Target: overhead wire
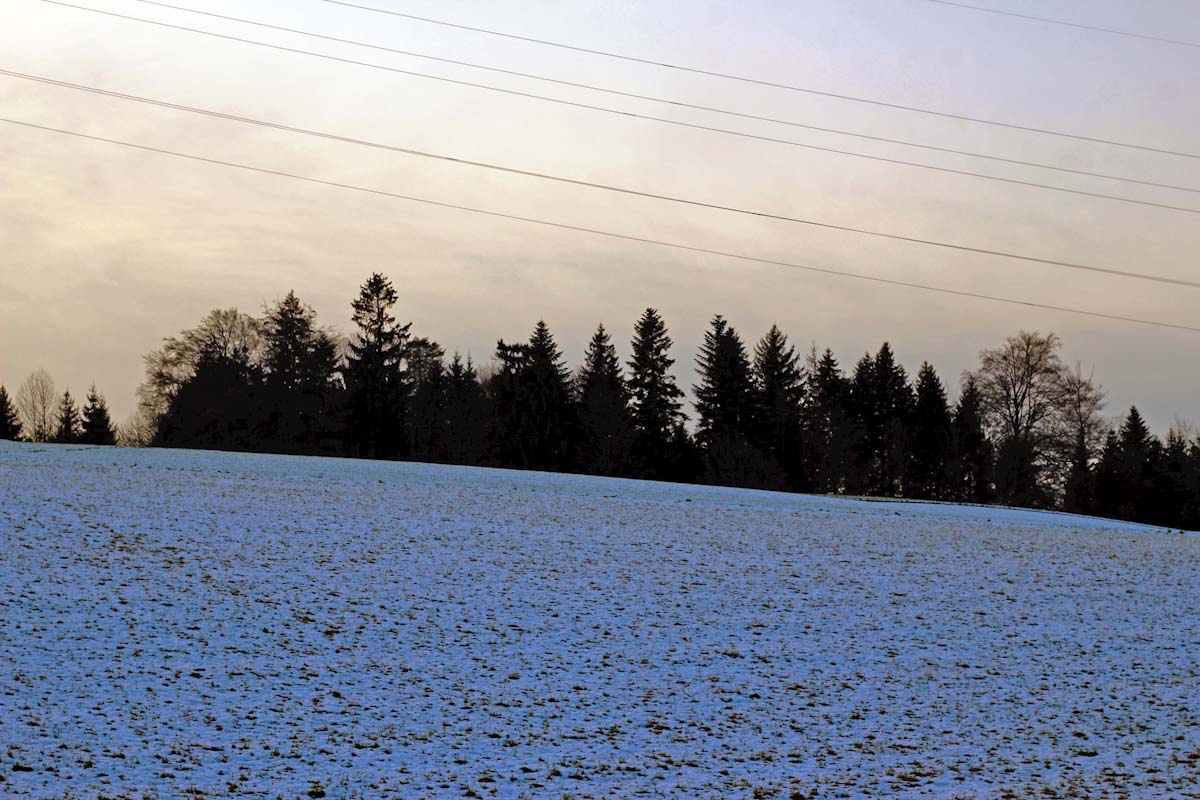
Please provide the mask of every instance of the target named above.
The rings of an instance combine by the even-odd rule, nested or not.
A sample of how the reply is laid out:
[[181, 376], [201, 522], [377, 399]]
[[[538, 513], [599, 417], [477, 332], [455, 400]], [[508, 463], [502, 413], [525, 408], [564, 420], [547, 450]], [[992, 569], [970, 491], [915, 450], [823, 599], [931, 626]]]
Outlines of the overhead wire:
[[[764, 219], [803, 225], [842, 232], [1038, 264], [1192, 288], [1200, 288], [1200, 281], [1196, 281], [1076, 262], [1026, 255], [995, 249], [972, 246], [879, 231], [719, 203], [695, 200], [687, 198], [546, 173], [355, 138], [148, 98], [95, 89], [97, 94], [264, 127], [378, 149], [406, 155], [580, 187]], [[42, 81], [91, 91], [76, 84], [46, 80]], [[0, 70], [9, 76], [24, 77], [19, 73]]]
[[[398, 48], [350, 39], [152, 0], [141, 0], [148, 4], [172, 10], [306, 37], [406, 56], [612, 95], [767, 123], [1027, 167], [1177, 191], [1200, 193], [1200, 188], [1037, 162], [858, 132], [642, 94]], [[51, 4], [131, 21], [360, 66], [394, 72], [400, 74], [578, 108], [756, 140], [929, 169], [1071, 193], [1082, 193], [1077, 190], [1029, 181], [1025, 181], [848, 151], [801, 142], [666, 118], [452, 78], [350, 59], [233, 36], [54, 0], [45, 0]], [[1101, 197], [1126, 202], [1143, 202], [1130, 198], [1096, 193]]]
[[[423, 16], [341, 0], [320, 0], [326, 3], [410, 20], [479, 33], [673, 70], [863, 104], [955, 120], [1104, 145], [1200, 160], [1200, 154], [1163, 147], [1126, 142], [1102, 137], [1061, 131], [958, 113], [811, 88], [802, 86], [658, 60], [538, 38]], [[155, 4], [154, 0], [136, 0], [142, 3]]]
[[562, 223], [537, 218], [433, 200], [350, 184], [212, 158], [8, 118], [0, 117], [0, 122], [129, 148], [262, 174], [277, 176], [325, 186], [355, 191], [481, 215], [646, 244], [749, 262], [951, 295], [1103, 319], [1196, 333], [1200, 333], [1200, 327], [1119, 315], [951, 289], [857, 273], [758, 257], [737, 253]]
[[1010, 11], [979, 6], [954, 0], [926, 0], [929, 2], [944, 6], [950, 6], [977, 12], [981, 12], [1085, 30], [1173, 45], [1200, 48], [1200, 42], [1189, 41], [1123, 30]]

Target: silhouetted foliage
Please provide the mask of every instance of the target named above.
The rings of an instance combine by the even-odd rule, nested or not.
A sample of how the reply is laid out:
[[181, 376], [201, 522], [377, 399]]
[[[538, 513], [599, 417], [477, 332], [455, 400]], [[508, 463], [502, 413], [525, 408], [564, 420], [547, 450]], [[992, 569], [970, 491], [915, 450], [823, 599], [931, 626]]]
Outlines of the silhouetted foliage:
[[405, 455], [404, 419], [406, 411], [407, 389], [403, 367], [411, 324], [399, 325], [390, 311], [399, 298], [390, 281], [376, 272], [361, 287], [359, 295], [353, 302], [353, 321], [357, 329], [355, 338], [351, 341], [344, 374], [348, 397], [347, 442], [357, 454], [363, 457], [386, 458]]
[[924, 499], [945, 500], [954, 499], [951, 487], [951, 469], [954, 433], [953, 421], [944, 386], [933, 367], [926, 361], [918, 373], [915, 399], [909, 431], [909, 464], [905, 484], [908, 496]]
[[82, 443], [103, 446], [116, 445], [116, 432], [113, 426], [105, 398], [97, 392], [96, 387], [92, 386], [89, 391], [83, 411], [80, 440]]
[[77, 404], [68, 389], [64, 394], [59, 404], [53, 442], [61, 444], [77, 443], [80, 439], [82, 431], [82, 423]]
[[[781, 489], [1053, 508], [1173, 526], [1200, 528], [1200, 440], [1184, 425], [1158, 440], [1134, 407], [1115, 432], [1101, 414], [1105, 394], [1079, 366], [1064, 368], [1057, 336], [1023, 332], [980, 354], [980, 369], [965, 375], [954, 408], [933, 365], [922, 363], [913, 387], [888, 343], [861, 358], [847, 378], [832, 351], [812, 348], [803, 365], [783, 332], [773, 325], [749, 353], [737, 331], [720, 315], [713, 317], [696, 358], [695, 434], [688, 433], [666, 326], [656, 310], [649, 307], [636, 322], [625, 374], [606, 327], [598, 326], [573, 377], [547, 324], [539, 321], [526, 343], [497, 342], [494, 366], [481, 375], [468, 357], [447, 358], [439, 343], [414, 335], [391, 313], [399, 297], [388, 278], [374, 273], [352, 302], [355, 333], [342, 356], [336, 333], [318, 327], [315, 312], [290, 292], [256, 319], [231, 309], [214, 311], [148, 355], [135, 424], [122, 428], [123, 441], [167, 446], [398, 458]], [[92, 388], [81, 420], [69, 393], [57, 404], [50, 376], [39, 370], [22, 385], [15, 404], [0, 387], [0, 439], [31, 432], [35, 439], [113, 443], [113, 430], [103, 398]]]
[[539, 320], [527, 344], [509, 345], [500, 340], [495, 354], [500, 368], [490, 383], [495, 412], [492, 435], [497, 459], [502, 465], [526, 469], [563, 470], [573, 467], [573, 447], [578, 427], [578, 419], [569, 374], [553, 337], [544, 321]]
[[753, 365], [755, 415], [752, 421], [753, 440], [757, 446], [786, 477], [787, 488], [804, 490], [809, 484], [804, 448], [803, 425], [803, 407], [805, 399], [804, 375], [794, 348], [789, 346], [787, 337], [774, 324], [755, 347]]
[[0, 386], [0, 440], [9, 440], [16, 441], [21, 439], [22, 433], [22, 427], [16, 407], [12, 401], [5, 387]]
[[599, 325], [590, 341], [584, 357], [584, 362], [576, 377], [576, 389], [579, 402], [580, 436], [579, 467], [590, 473], [606, 475], [632, 475], [631, 453], [633, 444], [633, 424], [630, 408], [630, 396], [612, 340], [603, 325]]
[[685, 416], [681, 409], [683, 395], [670, 371], [675, 362], [669, 355], [673, 343], [661, 317], [655, 309], [649, 307], [637, 321], [631, 347], [628, 384], [630, 392], [634, 434], [633, 455], [640, 475], [647, 478], [685, 480], [687, 474], [693, 471], [694, 459], [690, 447], [682, 452], [678, 446], [682, 440], [680, 434]]

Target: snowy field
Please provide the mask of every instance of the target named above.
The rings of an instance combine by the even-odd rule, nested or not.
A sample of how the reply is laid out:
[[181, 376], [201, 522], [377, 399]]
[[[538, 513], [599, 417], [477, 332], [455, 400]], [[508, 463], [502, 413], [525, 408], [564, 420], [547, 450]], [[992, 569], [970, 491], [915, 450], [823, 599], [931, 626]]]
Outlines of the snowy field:
[[882, 503], [504, 471], [318, 459], [0, 444], [0, 797], [293, 798], [593, 797], [780, 798], [1200, 798], [1200, 537], [1063, 515], [932, 505]]

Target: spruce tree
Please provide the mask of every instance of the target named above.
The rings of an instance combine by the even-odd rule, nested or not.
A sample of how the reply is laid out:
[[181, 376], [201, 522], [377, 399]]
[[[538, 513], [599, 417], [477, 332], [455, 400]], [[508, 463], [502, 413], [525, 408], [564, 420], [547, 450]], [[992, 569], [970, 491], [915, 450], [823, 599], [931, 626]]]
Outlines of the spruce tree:
[[951, 499], [969, 503], [986, 504], [992, 502], [993, 448], [983, 428], [983, 415], [982, 398], [974, 376], [967, 376], [953, 414], [953, 455], [951, 461]]
[[465, 360], [456, 352], [447, 370], [445, 410], [447, 426], [446, 457], [451, 463], [475, 465], [483, 462], [487, 422], [491, 414], [477, 371], [469, 358]]
[[0, 440], [9, 440], [16, 441], [21, 439], [22, 427], [17, 410], [4, 386], [0, 386]]
[[750, 362], [740, 335], [718, 314], [713, 318], [707, 331], [697, 359], [697, 371], [701, 381], [693, 388], [698, 419], [697, 437], [702, 446], [711, 447], [716, 440], [750, 439], [755, 418], [755, 395]]
[[906, 483], [906, 495], [923, 499], [946, 500], [951, 499], [949, 468], [953, 436], [953, 421], [944, 387], [934, 368], [926, 361], [918, 373], [915, 404], [911, 418], [909, 441], [909, 465]]
[[776, 489], [784, 488], [786, 478], [781, 467], [755, 445], [759, 422], [757, 402], [759, 398], [746, 348], [737, 332], [718, 314], [712, 320], [697, 358], [697, 370], [701, 381], [694, 387], [695, 405], [698, 416], [697, 442], [704, 454], [705, 480], [710, 483]]
[[446, 416], [448, 384], [443, 347], [430, 340], [423, 337], [412, 339], [406, 350], [407, 381], [410, 388], [407, 421], [409, 454], [413, 458], [423, 461], [441, 462], [447, 459], [448, 431], [449, 422]]
[[1120, 441], [1116, 432], [1110, 430], [1107, 435], [1100, 458], [1095, 470], [1092, 512], [1105, 517], [1116, 517], [1132, 512], [1128, 499], [1128, 482], [1124, 474]]
[[492, 383], [496, 414], [493, 420], [493, 440], [497, 456], [503, 465], [521, 468], [552, 470], [569, 469], [575, 455], [578, 420], [569, 374], [553, 336], [544, 321], [538, 321], [527, 345], [510, 345], [499, 341], [496, 356], [501, 368]]
[[116, 444], [116, 436], [105, 399], [97, 391], [93, 384], [88, 393], [83, 413], [81, 441], [87, 444], [103, 446], [110, 446]]
[[676, 462], [684, 456], [677, 445], [686, 440], [686, 435], [680, 436], [685, 415], [681, 411], [683, 394], [669, 371], [675, 362], [669, 355], [673, 343], [662, 319], [655, 309], [649, 307], [637, 321], [631, 345], [628, 386], [630, 391], [634, 433], [633, 456], [641, 477], [652, 479], [679, 477]]
[[352, 302], [354, 323], [357, 328], [356, 337], [351, 341], [345, 372], [349, 406], [346, 437], [351, 448], [363, 457], [387, 458], [403, 455], [404, 443], [403, 427], [405, 390], [403, 360], [412, 324], [399, 325], [391, 311], [399, 298], [391, 282], [381, 274], [375, 273], [361, 286], [359, 296]]
[[1095, 480], [1091, 463], [1091, 458], [1084, 431], [1076, 431], [1075, 442], [1072, 452], [1069, 471], [1064, 493], [1063, 510], [1068, 512], [1085, 514], [1094, 512], [1094, 486]]
[[54, 440], [57, 443], [69, 444], [78, 442], [81, 434], [81, 421], [79, 411], [75, 401], [68, 390], [64, 394], [59, 405]]
[[818, 359], [814, 352], [810, 357], [810, 388], [804, 423], [808, 472], [816, 491], [827, 493], [843, 492], [854, 439], [854, 427], [851, 415], [850, 398], [850, 386], [831, 350], [827, 349]]
[[582, 365], [576, 379], [581, 429], [581, 467], [591, 473], [609, 475], [628, 475], [630, 470], [629, 457], [633, 439], [633, 426], [630, 411], [630, 396], [611, 337], [601, 323], [597, 328], [588, 345]]
[[334, 396], [337, 383], [337, 347], [332, 335], [317, 327], [315, 310], [299, 301], [293, 291], [267, 311], [262, 326], [265, 343], [264, 366], [266, 373], [266, 407], [262, 429], [263, 446], [276, 451], [314, 453], [332, 450]]
[[802, 411], [804, 399], [804, 378], [795, 349], [788, 344], [787, 337], [773, 324], [755, 347], [753, 367], [756, 416], [754, 431], [757, 445], [787, 472], [791, 489], [804, 489], [808, 486], [802, 440]]

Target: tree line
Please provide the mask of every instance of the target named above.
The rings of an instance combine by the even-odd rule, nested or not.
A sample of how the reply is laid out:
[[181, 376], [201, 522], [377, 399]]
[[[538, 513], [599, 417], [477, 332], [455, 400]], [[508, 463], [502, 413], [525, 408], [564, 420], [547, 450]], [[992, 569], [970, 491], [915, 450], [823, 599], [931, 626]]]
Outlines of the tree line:
[[[598, 325], [578, 368], [570, 370], [547, 324], [538, 321], [527, 341], [498, 342], [491, 362], [481, 366], [417, 334], [394, 316], [398, 295], [388, 278], [374, 273], [352, 301], [354, 333], [347, 339], [318, 324], [315, 312], [291, 293], [258, 316], [217, 309], [146, 356], [146, 378], [139, 390], [139, 413], [121, 433], [130, 444], [392, 459], [558, 471], [783, 490], [1059, 509], [1200, 530], [1200, 439], [1180, 424], [1163, 440], [1152, 434], [1135, 407], [1115, 425], [1103, 416], [1104, 392], [1080, 367], [1063, 364], [1058, 336], [1023, 332], [980, 354], [979, 367], [963, 376], [953, 403], [935, 368], [926, 362], [911, 380], [887, 342], [846, 371], [830, 350], [799, 352], [776, 326], [751, 346], [723, 316], [713, 317], [697, 357], [692, 419], [684, 411], [684, 392], [673, 376], [672, 338], [659, 312], [648, 308], [635, 323], [628, 362], [621, 362], [609, 331]], [[67, 394], [50, 414], [33, 414], [23, 397], [48, 397], [34, 375], [18, 393], [16, 408], [0, 388], [0, 434], [15, 439], [22, 424], [34, 440], [111, 442], [107, 410], [93, 388], [82, 416]], [[109, 431], [98, 441], [88, 431]]]
[[117, 444], [117, 432], [112, 421], [105, 398], [92, 385], [82, 409], [68, 389], [60, 397], [56, 393], [53, 380], [47, 372], [38, 369], [21, 385], [14, 400], [4, 386], [0, 386], [0, 440], [23, 440], [69, 444], [112, 445]]

